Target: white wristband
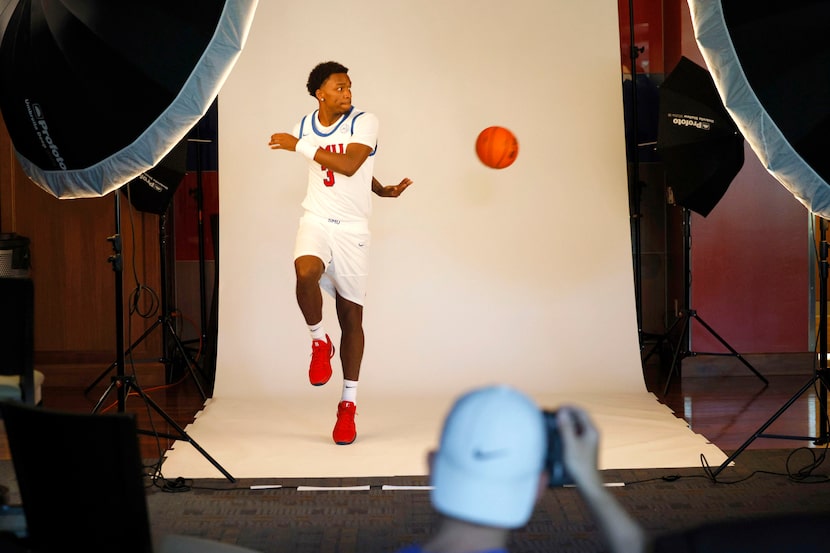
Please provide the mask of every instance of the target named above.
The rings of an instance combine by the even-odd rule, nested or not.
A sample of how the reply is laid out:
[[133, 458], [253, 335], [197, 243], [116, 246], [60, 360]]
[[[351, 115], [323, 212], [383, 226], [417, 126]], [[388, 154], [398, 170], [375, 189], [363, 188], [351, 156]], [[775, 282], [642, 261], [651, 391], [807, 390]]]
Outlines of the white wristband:
[[310, 140], [306, 138], [302, 138], [296, 143], [295, 150], [307, 158], [313, 161], [317, 151], [318, 147]]

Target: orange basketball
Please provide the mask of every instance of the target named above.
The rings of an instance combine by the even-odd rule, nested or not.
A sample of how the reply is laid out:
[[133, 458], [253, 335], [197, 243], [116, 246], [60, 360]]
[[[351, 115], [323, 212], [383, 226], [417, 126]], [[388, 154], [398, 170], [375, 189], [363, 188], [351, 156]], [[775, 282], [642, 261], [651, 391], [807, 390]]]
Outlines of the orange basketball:
[[516, 160], [519, 148], [517, 139], [511, 131], [506, 128], [499, 126], [492, 126], [483, 130], [478, 136], [476, 143], [476, 152], [478, 157], [483, 164], [494, 169], [502, 169], [508, 167]]

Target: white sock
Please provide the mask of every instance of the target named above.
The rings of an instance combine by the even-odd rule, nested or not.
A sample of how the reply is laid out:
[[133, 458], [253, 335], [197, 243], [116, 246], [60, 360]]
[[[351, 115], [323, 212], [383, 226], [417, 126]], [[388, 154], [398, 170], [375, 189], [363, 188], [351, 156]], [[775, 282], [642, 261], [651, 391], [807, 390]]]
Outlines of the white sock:
[[358, 385], [358, 381], [348, 380], [344, 379], [342, 392], [341, 401], [349, 401], [356, 404], [357, 389]]
[[308, 325], [312, 340], [319, 340], [326, 341], [326, 335], [324, 327], [322, 321], [318, 323], [313, 325]]

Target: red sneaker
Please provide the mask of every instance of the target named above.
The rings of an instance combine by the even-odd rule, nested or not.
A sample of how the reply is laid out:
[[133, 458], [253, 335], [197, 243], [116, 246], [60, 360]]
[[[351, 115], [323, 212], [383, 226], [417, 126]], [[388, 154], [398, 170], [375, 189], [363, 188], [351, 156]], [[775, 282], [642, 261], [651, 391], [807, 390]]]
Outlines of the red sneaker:
[[356, 438], [356, 429], [354, 419], [356, 412], [356, 407], [355, 403], [348, 401], [341, 401], [338, 405], [337, 420], [332, 434], [334, 442], [339, 445], [347, 445], [353, 443]]
[[334, 355], [335, 349], [328, 335], [326, 335], [326, 341], [318, 340], [313, 340], [310, 366], [309, 371], [309, 377], [310, 383], [314, 386], [320, 386], [326, 384], [332, 376], [332, 370], [330, 360]]

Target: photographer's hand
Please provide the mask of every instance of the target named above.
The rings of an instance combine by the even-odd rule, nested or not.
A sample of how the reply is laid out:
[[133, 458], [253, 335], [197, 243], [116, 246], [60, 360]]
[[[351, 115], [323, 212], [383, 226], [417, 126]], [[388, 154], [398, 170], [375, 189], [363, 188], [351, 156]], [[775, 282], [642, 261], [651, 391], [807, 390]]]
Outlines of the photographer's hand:
[[599, 434], [593, 422], [585, 411], [573, 406], [566, 406], [557, 409], [557, 422], [562, 442], [563, 460], [566, 469], [578, 486], [583, 487], [594, 487], [602, 485], [598, 468], [598, 452]]
[[563, 460], [566, 468], [597, 521], [612, 553], [641, 553], [647, 550], [648, 540], [642, 528], [617, 501], [615, 497], [604, 487], [602, 478], [598, 468], [598, 455], [599, 433], [596, 427], [586, 412], [578, 407], [560, 407], [557, 411], [557, 422], [562, 442]]

